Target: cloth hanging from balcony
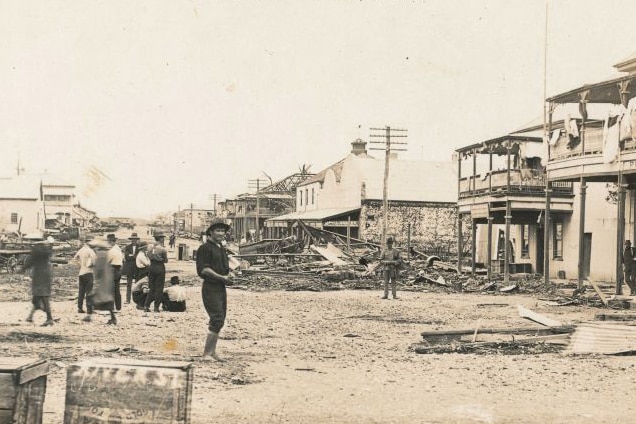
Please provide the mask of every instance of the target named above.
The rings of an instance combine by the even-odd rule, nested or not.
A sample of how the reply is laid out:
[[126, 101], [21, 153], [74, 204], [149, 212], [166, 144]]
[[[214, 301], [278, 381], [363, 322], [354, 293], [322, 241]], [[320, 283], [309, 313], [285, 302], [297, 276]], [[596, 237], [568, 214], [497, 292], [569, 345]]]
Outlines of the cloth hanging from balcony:
[[568, 137], [568, 143], [567, 145], [568, 149], [572, 149], [576, 147], [580, 143], [580, 139], [579, 134], [578, 125], [575, 119], [571, 119], [569, 113], [564, 120], [564, 128], [566, 133]]
[[633, 98], [628, 102], [627, 112], [629, 116], [629, 118], [631, 129], [631, 138], [632, 140], [636, 140], [636, 97]]
[[549, 143], [551, 146], [555, 146], [557, 143], [560, 137], [561, 133], [561, 129], [555, 129], [552, 133], [551, 137], [550, 138]]
[[524, 159], [537, 157], [542, 159], [542, 161], [547, 157], [544, 143], [527, 142], [525, 143], [519, 143], [519, 154], [521, 159]]
[[619, 125], [619, 117], [622, 111], [615, 109], [608, 112], [603, 129], [603, 157], [604, 163], [613, 163], [617, 160], [619, 153], [619, 134], [620, 130]]
[[622, 105], [619, 105], [619, 110], [617, 111], [621, 114], [618, 116], [619, 122], [619, 141], [632, 140], [632, 135], [631, 114], [629, 110]]

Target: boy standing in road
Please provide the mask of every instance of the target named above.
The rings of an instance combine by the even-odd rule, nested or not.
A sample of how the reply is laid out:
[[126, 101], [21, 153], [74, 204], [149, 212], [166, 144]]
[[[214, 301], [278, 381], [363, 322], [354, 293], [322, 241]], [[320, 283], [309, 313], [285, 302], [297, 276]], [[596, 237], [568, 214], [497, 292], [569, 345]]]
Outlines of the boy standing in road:
[[220, 331], [224, 325], [227, 309], [227, 302], [226, 283], [231, 282], [234, 276], [230, 272], [228, 255], [222, 244], [226, 234], [230, 227], [221, 219], [214, 219], [206, 231], [207, 241], [198, 248], [196, 257], [197, 273], [203, 280], [202, 287], [202, 300], [209, 317], [208, 332], [203, 355], [203, 359], [211, 359], [222, 362], [224, 361], [217, 356], [216, 349]]

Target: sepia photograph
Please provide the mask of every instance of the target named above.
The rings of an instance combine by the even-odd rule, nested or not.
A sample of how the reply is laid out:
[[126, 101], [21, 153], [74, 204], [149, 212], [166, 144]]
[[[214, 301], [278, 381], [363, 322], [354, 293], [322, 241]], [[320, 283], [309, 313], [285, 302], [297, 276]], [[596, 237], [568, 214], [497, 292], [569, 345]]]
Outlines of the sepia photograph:
[[409, 424], [600, 424], [636, 422], [630, 394], [636, 383], [636, 41], [636, 2], [621, 0], [241, 0], [0, 0], [0, 424], [139, 424], [278, 423]]

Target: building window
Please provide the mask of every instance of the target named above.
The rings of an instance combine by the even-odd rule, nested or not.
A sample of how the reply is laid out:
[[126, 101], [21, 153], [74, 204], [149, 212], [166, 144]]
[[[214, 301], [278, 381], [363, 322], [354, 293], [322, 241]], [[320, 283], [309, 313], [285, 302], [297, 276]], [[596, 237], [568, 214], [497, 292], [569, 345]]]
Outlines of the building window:
[[305, 189], [305, 204], [308, 205], [308, 189]]
[[562, 222], [558, 221], [553, 221], [553, 259], [562, 259], [563, 255], [563, 236], [562, 229], [563, 231], [563, 226]]
[[299, 191], [300, 206], [304, 205], [303, 204], [303, 201], [302, 190]]
[[315, 204], [315, 190], [316, 189], [312, 188], [312, 204]]
[[18, 222], [18, 214], [16, 213], [11, 213], [11, 223], [13, 224], [17, 224]]
[[529, 258], [529, 225], [525, 224], [521, 226], [521, 257], [524, 258]]

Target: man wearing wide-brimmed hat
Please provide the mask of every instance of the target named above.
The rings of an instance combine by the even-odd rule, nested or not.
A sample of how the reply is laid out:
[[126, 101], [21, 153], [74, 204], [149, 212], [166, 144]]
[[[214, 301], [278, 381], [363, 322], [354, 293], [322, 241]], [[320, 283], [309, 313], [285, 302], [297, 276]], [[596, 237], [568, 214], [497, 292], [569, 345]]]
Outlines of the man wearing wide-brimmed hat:
[[165, 263], [168, 263], [167, 251], [165, 247], [165, 232], [158, 230], [154, 232], [155, 243], [148, 249], [147, 255], [150, 260], [148, 279], [150, 291], [146, 299], [145, 306], [145, 311], [150, 313], [150, 305], [154, 300], [154, 312], [160, 312], [159, 307], [161, 303], [163, 295], [163, 291], [165, 283]]
[[54, 323], [51, 310], [50, 303], [52, 280], [52, 266], [50, 260], [52, 249], [50, 244], [46, 242], [37, 242], [32, 246], [31, 251], [24, 264], [24, 269], [31, 269], [32, 291], [32, 302], [33, 306], [26, 322], [33, 322], [34, 313], [38, 310], [43, 310], [46, 314], [46, 320], [41, 326], [52, 326]]
[[96, 256], [95, 253], [88, 243], [94, 239], [89, 234], [82, 237], [83, 245], [74, 256], [73, 260], [79, 263], [80, 269], [79, 267], [78, 302], [78, 313], [83, 313], [87, 312], [83, 309], [84, 299], [86, 299], [86, 309], [91, 313], [93, 308], [92, 297], [90, 294], [93, 288], [93, 267]]
[[137, 270], [135, 264], [137, 255], [139, 251], [138, 243], [140, 239], [135, 231], [133, 232], [129, 238], [130, 242], [124, 249], [124, 264], [123, 273], [126, 277], [127, 286], [126, 291], [126, 302], [128, 305], [131, 301], [132, 287]]
[[386, 241], [386, 248], [381, 255], [381, 263], [383, 267], [384, 285], [384, 294], [381, 299], [388, 299], [389, 289], [389, 282], [391, 283], [391, 287], [393, 299], [397, 299], [397, 286], [398, 268], [402, 265], [402, 260], [400, 256], [399, 251], [393, 248], [394, 241], [392, 237], [388, 237]]
[[196, 258], [197, 274], [203, 279], [202, 288], [202, 298], [205, 309], [209, 316], [208, 332], [203, 355], [203, 359], [211, 359], [222, 361], [215, 353], [220, 331], [224, 326], [227, 310], [227, 302], [226, 283], [232, 281], [233, 275], [230, 271], [228, 256], [226, 251], [222, 244], [230, 227], [223, 219], [214, 219], [206, 231], [207, 241], [198, 248]]

